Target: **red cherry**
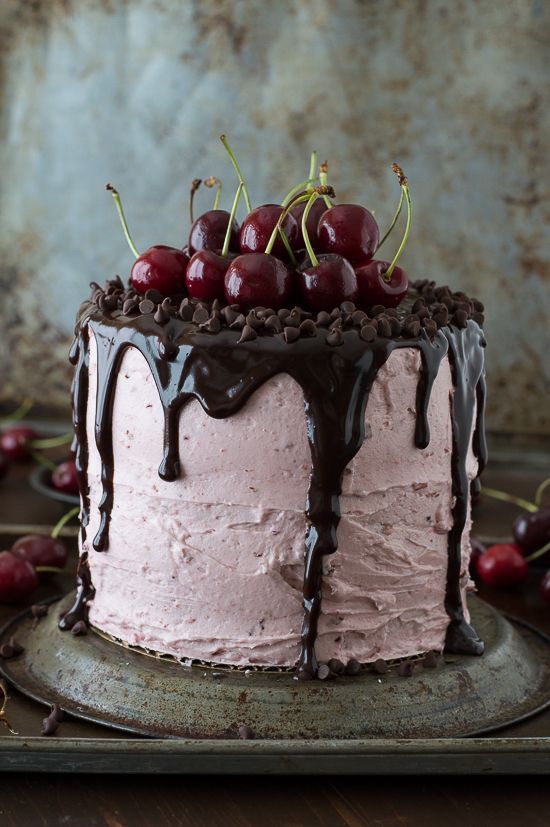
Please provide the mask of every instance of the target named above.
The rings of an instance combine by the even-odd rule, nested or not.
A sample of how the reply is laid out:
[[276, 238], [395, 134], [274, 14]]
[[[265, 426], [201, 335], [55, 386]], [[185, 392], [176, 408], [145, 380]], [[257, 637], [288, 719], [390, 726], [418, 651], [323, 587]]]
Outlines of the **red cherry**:
[[550, 507], [545, 507], [534, 513], [520, 515], [515, 521], [513, 525], [513, 534], [516, 541], [526, 553], [530, 553], [535, 551], [547, 544], [550, 540]]
[[[27, 535], [18, 539], [12, 547], [11, 552], [15, 555], [31, 564], [34, 568], [44, 566], [59, 568], [64, 568], [67, 558], [67, 550], [65, 544], [59, 539], [48, 536], [34, 535]], [[49, 579], [53, 573], [49, 572], [39, 572], [38, 574], [40, 581]]]
[[286, 265], [273, 255], [262, 253], [251, 253], [236, 257], [229, 265], [224, 280], [226, 301], [231, 304], [237, 303], [244, 309], [249, 309], [256, 306], [264, 306], [276, 309], [286, 304], [292, 292], [292, 274]]
[[540, 593], [542, 597], [545, 601], [550, 603], [550, 570], [547, 570], [543, 576], [540, 585]]
[[10, 551], [2, 551], [0, 554], [0, 602], [5, 603], [12, 603], [17, 602], [28, 597], [38, 584], [38, 577], [32, 565], [26, 560]]
[[475, 537], [471, 536], [470, 539], [470, 544], [471, 550], [469, 567], [471, 575], [475, 577], [477, 574], [477, 567], [479, 560], [486, 550], [485, 545]]
[[[240, 253], [263, 253], [267, 245], [271, 235], [284, 209], [281, 205], [273, 204], [267, 204], [254, 209], [247, 215], [242, 224], [239, 235]], [[283, 221], [282, 227], [291, 247], [295, 248], [298, 236], [298, 226], [294, 217], [289, 212]], [[273, 255], [283, 259], [287, 259], [287, 252], [279, 233], [271, 251]]]
[[[222, 250], [230, 216], [230, 212], [215, 209], [206, 212], [195, 220], [191, 228], [188, 245], [191, 254], [203, 249], [207, 249], [217, 252]], [[239, 227], [235, 219], [232, 220], [229, 249], [234, 252], [239, 253], [238, 235]]]
[[224, 277], [232, 258], [225, 258], [211, 250], [204, 249], [195, 253], [190, 260], [186, 272], [186, 283], [189, 296], [196, 299], [204, 301], [224, 300], [225, 296], [224, 289]]
[[480, 579], [487, 585], [498, 588], [505, 588], [514, 586], [524, 581], [527, 575], [528, 565], [518, 546], [514, 544], [497, 544], [489, 547], [486, 551], [478, 560], [477, 569]]
[[[317, 199], [313, 204], [310, 210], [306, 223], [306, 227], [309, 239], [314, 249], [318, 249], [318, 226], [319, 220], [326, 210], [326, 205], [322, 199]], [[307, 202], [294, 205], [289, 212], [295, 219], [298, 225], [298, 235], [294, 247], [297, 251], [303, 249], [305, 245], [301, 226], [302, 218]]]
[[30, 443], [38, 438], [35, 431], [30, 428], [23, 426], [13, 426], [2, 433], [0, 437], [0, 448], [7, 457], [16, 462], [27, 461], [31, 459]]
[[149, 248], [136, 259], [131, 270], [130, 281], [133, 288], [143, 295], [148, 289], [155, 289], [164, 295], [176, 293], [183, 293], [185, 289], [185, 273], [188, 262], [187, 256], [179, 249], [164, 245], [156, 245]]
[[376, 260], [371, 261], [356, 268], [361, 303], [365, 306], [371, 306], [381, 304], [386, 307], [397, 307], [408, 292], [408, 278], [403, 269], [398, 266], [394, 267], [389, 281], [384, 280], [384, 274], [388, 271], [389, 262]]
[[318, 256], [319, 262], [317, 266], [310, 265], [297, 272], [298, 289], [304, 302], [313, 311], [330, 311], [345, 301], [356, 302], [358, 295], [358, 289], [357, 280], [354, 269], [348, 261], [340, 255], [332, 254], [322, 254]]
[[343, 256], [353, 264], [367, 261], [373, 256], [379, 242], [379, 228], [373, 215], [364, 207], [354, 204], [338, 204], [325, 211], [320, 218], [318, 224], [318, 236], [320, 249], [327, 253], [334, 253]]
[[52, 473], [52, 485], [59, 491], [69, 494], [79, 494], [79, 484], [75, 461], [71, 459], [64, 462], [60, 463]]
[[2, 479], [7, 473], [9, 469], [10, 463], [8, 458], [4, 452], [0, 450], [0, 479]]

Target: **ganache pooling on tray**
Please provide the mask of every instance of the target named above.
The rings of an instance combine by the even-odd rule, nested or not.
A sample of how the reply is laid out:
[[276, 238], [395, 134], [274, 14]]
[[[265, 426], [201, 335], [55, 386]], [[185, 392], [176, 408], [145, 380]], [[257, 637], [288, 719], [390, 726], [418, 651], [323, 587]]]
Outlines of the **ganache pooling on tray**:
[[[449, 533], [445, 609], [449, 617], [446, 650], [479, 655], [484, 646], [465, 618], [460, 587], [462, 534], [466, 523], [469, 486], [466, 464], [471, 435], [480, 473], [486, 462], [483, 419], [485, 398], [483, 308], [480, 302], [425, 280], [409, 285], [405, 272], [396, 263], [404, 246], [403, 241], [393, 262], [375, 262], [372, 257], [380, 245], [376, 223], [370, 213], [357, 205], [318, 205], [334, 193], [326, 182], [326, 165], [321, 165], [319, 186], [314, 186], [313, 175], [293, 190], [281, 208], [249, 211], [237, 239], [234, 216], [241, 192], [248, 193], [241, 178], [231, 214], [224, 213], [221, 234], [219, 216], [206, 214], [193, 223], [189, 264], [185, 252], [159, 248], [160, 254], [138, 256], [128, 289], [118, 277], [101, 288], [93, 283], [91, 300], [81, 306], [71, 358], [75, 368], [73, 403], [77, 466], [82, 494], [82, 539], [89, 521], [88, 451], [86, 427], [90, 330], [97, 344], [97, 387], [95, 439], [101, 462], [100, 527], [92, 541], [95, 552], [108, 551], [109, 522], [113, 503], [113, 458], [112, 415], [118, 372], [125, 350], [135, 348], [142, 354], [154, 379], [164, 413], [164, 448], [158, 474], [167, 482], [185, 474], [185, 456], [179, 457], [178, 421], [183, 405], [195, 397], [209, 417], [224, 418], [234, 415], [260, 386], [279, 373], [289, 374], [303, 392], [311, 457], [311, 473], [305, 509], [308, 527], [305, 541], [303, 591], [303, 624], [297, 674], [305, 679], [317, 673], [315, 650], [323, 574], [323, 558], [336, 552], [343, 472], [363, 444], [368, 396], [378, 372], [395, 349], [414, 348], [421, 354], [421, 372], [417, 389], [415, 443], [419, 451], [429, 446], [428, 408], [432, 386], [445, 356], [449, 357], [454, 385], [452, 408], [452, 529]], [[80, 561], [76, 604], [59, 623], [65, 629], [87, 616], [87, 604], [94, 596], [85, 552]], [[408, 181], [396, 165], [402, 195], [391, 230], [405, 201], [408, 209], [404, 242], [409, 234], [411, 211]], [[218, 249], [200, 247], [212, 232]], [[292, 222], [292, 209], [301, 221], [301, 238]], [[291, 244], [305, 244], [305, 252], [293, 252]], [[181, 252], [186, 270], [177, 276]], [[239, 245], [248, 252], [234, 257]]]

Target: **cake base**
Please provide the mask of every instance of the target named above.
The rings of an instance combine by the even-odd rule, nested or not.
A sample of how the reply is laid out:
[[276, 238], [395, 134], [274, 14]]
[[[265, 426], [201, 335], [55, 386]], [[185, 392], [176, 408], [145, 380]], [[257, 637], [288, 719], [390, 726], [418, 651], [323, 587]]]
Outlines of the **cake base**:
[[533, 629], [508, 620], [476, 597], [469, 601], [474, 625], [487, 645], [483, 657], [445, 655], [438, 667], [401, 678], [394, 669], [383, 675], [368, 673], [326, 681], [298, 682], [288, 673], [230, 671], [200, 666], [188, 667], [128, 650], [93, 633], [77, 637], [57, 629], [58, 615], [73, 603], [73, 593], [52, 605], [48, 615], [37, 622], [26, 612], [17, 617], [0, 632], [0, 645], [13, 635], [24, 648], [22, 655], [0, 662], [0, 672], [22, 693], [44, 704], [56, 703], [74, 716], [125, 731], [156, 737], [237, 738], [239, 726], [247, 725], [257, 738], [418, 738], [462, 736], [485, 733], [511, 724], [550, 706], [550, 641]]

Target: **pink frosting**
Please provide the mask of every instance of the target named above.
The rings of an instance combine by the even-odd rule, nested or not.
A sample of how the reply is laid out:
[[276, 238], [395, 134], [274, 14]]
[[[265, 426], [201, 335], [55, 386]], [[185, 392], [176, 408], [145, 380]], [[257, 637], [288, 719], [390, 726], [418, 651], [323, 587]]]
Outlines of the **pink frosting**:
[[[88, 422], [91, 513], [86, 550], [97, 595], [90, 607], [90, 622], [97, 628], [124, 641], [184, 659], [191, 658], [236, 665], [291, 666], [296, 662], [303, 614], [301, 594], [306, 524], [304, 506], [311, 467], [302, 390], [288, 375], [279, 375], [262, 386], [236, 415], [223, 420], [211, 419], [194, 400], [182, 410], [180, 425], [181, 478], [169, 484], [157, 476], [162, 454], [163, 414], [155, 385], [143, 356], [132, 348], [125, 353], [120, 370], [113, 413], [114, 457], [114, 500], [107, 553], [94, 552], [90, 541], [99, 525], [100, 463], [94, 440], [96, 350], [91, 334]], [[448, 360], [444, 360], [433, 388], [429, 411], [431, 442], [425, 451], [414, 447], [415, 397], [420, 365], [419, 353], [413, 349], [394, 350], [374, 382], [366, 414], [368, 437], [344, 475], [337, 553], [325, 559], [322, 607], [316, 651], [320, 660], [395, 658], [442, 647], [448, 620], [443, 606], [447, 563], [447, 533], [451, 525], [451, 378]], [[463, 538], [463, 593], [468, 587], [469, 527]], [[478, 466], [470, 450], [469, 473], [472, 479]]]

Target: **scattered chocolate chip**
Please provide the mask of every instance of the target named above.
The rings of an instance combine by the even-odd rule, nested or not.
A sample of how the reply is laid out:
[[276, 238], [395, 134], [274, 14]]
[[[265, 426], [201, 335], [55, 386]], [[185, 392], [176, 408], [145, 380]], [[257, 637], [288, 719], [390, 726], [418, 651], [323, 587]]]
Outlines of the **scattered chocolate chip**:
[[423, 319], [422, 325], [428, 336], [432, 339], [436, 336], [437, 332], [437, 324], [431, 319]]
[[169, 321], [170, 317], [168, 313], [163, 309], [162, 305], [159, 304], [155, 312], [153, 317], [155, 322], [161, 325], [165, 324]]
[[222, 309], [222, 305], [219, 299], [217, 299], [217, 298], [213, 300], [212, 305], [212, 310], [215, 311], [220, 311], [220, 313]]
[[343, 320], [341, 317], [337, 318], [331, 322], [331, 330], [336, 329], [342, 329], [344, 324]]
[[342, 345], [344, 340], [343, 335], [340, 329], [336, 327], [332, 327], [327, 336], [326, 342], [329, 346], [333, 347]]
[[257, 333], [254, 328], [247, 324], [245, 324], [242, 330], [241, 336], [237, 343], [241, 343], [253, 340], [257, 338]]
[[368, 320], [368, 316], [364, 311], [360, 310], [355, 310], [351, 316], [352, 323], [356, 326], [360, 326]]
[[195, 324], [199, 325], [205, 323], [209, 317], [209, 313], [207, 309], [203, 306], [198, 305], [193, 314], [192, 320]]
[[78, 620], [73, 626], [70, 633], [74, 636], [78, 636], [87, 635], [88, 629], [86, 622], [83, 620]]
[[413, 673], [413, 665], [412, 661], [404, 661], [399, 664], [398, 671], [399, 676], [404, 677], [411, 677]]
[[350, 301], [346, 301], [342, 303], [341, 302], [340, 307], [341, 311], [346, 314], [350, 315], [354, 313], [356, 309], [356, 305], [352, 302]]
[[381, 316], [377, 319], [378, 323], [378, 335], [385, 338], [391, 338], [392, 332], [391, 325], [389, 319], [384, 316]]
[[246, 320], [244, 315], [240, 312], [231, 324], [230, 329], [242, 330], [246, 324]]
[[24, 651], [24, 647], [20, 643], [15, 640], [13, 636], [8, 639], [8, 645], [11, 646], [14, 655], [20, 654]]
[[420, 310], [416, 311], [416, 315], [419, 320], [430, 317], [430, 312], [426, 306], [420, 308], [418, 309]]
[[320, 680], [326, 680], [331, 677], [331, 670], [327, 663], [320, 663], [317, 669], [317, 678]]
[[484, 312], [485, 308], [483, 302], [477, 299], [472, 297], [471, 300], [472, 303], [475, 311], [482, 313]]
[[144, 314], [149, 314], [153, 312], [155, 308], [154, 303], [148, 299], [144, 299], [139, 303], [139, 307], [140, 313]]
[[284, 326], [284, 338], [287, 344], [292, 343], [299, 339], [300, 335], [300, 331], [296, 327], [288, 326]]
[[336, 675], [340, 675], [344, 673], [345, 669], [345, 664], [340, 660], [336, 658], [333, 658], [328, 661], [328, 666], [332, 673]]
[[179, 309], [179, 314], [183, 321], [191, 321], [193, 317], [194, 311], [193, 307], [189, 301], [190, 300], [186, 298], [182, 300]]
[[165, 360], [170, 360], [175, 357], [178, 352], [178, 346], [170, 339], [164, 338], [159, 343], [159, 353], [161, 357]]
[[299, 329], [301, 322], [300, 316], [293, 311], [285, 317], [280, 317], [285, 327], [291, 327], [297, 329]]
[[250, 740], [255, 738], [255, 734], [253, 730], [248, 726], [243, 724], [238, 727], [238, 738], [242, 740]]
[[419, 319], [414, 319], [403, 324], [403, 333], [407, 336], [416, 338], [419, 334], [421, 329], [421, 325]]
[[162, 302], [163, 298], [162, 294], [156, 288], [151, 288], [146, 291], [144, 295], [145, 299], [150, 301], [154, 303], [154, 304], [158, 304]]
[[302, 667], [300, 667], [296, 672], [294, 676], [296, 680], [305, 681], [310, 681], [314, 678], [310, 671]]
[[264, 325], [265, 329], [270, 331], [274, 333], [279, 333], [282, 331], [283, 327], [281, 319], [274, 313], [265, 319]]
[[376, 328], [370, 324], [366, 324], [361, 327], [360, 334], [360, 338], [367, 342], [372, 342], [376, 338], [377, 332]]
[[430, 651], [423, 657], [422, 664], [425, 669], [432, 669], [437, 668], [440, 657], [439, 653], [434, 651]]
[[483, 313], [481, 312], [475, 312], [473, 313], [472, 314], [472, 319], [481, 327], [483, 327], [485, 321], [485, 317]]
[[54, 735], [57, 730], [59, 726], [59, 722], [52, 716], [48, 716], [42, 720], [42, 727], [41, 734], [44, 736], [49, 736]]
[[211, 317], [208, 321], [200, 325], [199, 326], [200, 330], [210, 333], [215, 334], [221, 331], [221, 322], [219, 318], [215, 317]]
[[413, 304], [412, 309], [412, 313], [416, 313], [421, 309], [425, 307], [425, 300], [422, 298], [418, 298]]
[[398, 318], [391, 316], [389, 318], [389, 322], [391, 329], [391, 336], [397, 337], [401, 335], [402, 325]]
[[0, 646], [0, 657], [6, 659], [13, 657], [15, 653], [12, 646], [8, 643], [5, 643]]
[[126, 299], [123, 304], [122, 310], [124, 315], [130, 315], [138, 310], [138, 302], [133, 299]]
[[32, 616], [36, 618], [40, 618], [48, 614], [49, 609], [48, 605], [44, 604], [33, 604], [30, 609]]
[[447, 307], [450, 312], [453, 312], [455, 305], [455, 303], [453, 299], [449, 296], [444, 296], [441, 298], [441, 302]]
[[345, 670], [346, 674], [352, 676], [359, 674], [361, 670], [361, 665], [359, 661], [355, 659], [350, 659], [346, 665]]
[[388, 665], [386, 661], [382, 659], [378, 659], [372, 663], [372, 667], [373, 671], [378, 674], [385, 674], [388, 670]]
[[227, 325], [229, 326], [239, 317], [239, 312], [233, 308], [229, 306], [227, 306], [220, 311]]
[[331, 311], [330, 316], [332, 320], [335, 320], [341, 317], [341, 312], [339, 308], [335, 308]]
[[453, 324], [460, 328], [466, 328], [468, 320], [468, 313], [463, 309], [457, 309], [452, 318]]
[[370, 315], [374, 317], [384, 313], [386, 309], [383, 305], [379, 304], [374, 306], [371, 309]]
[[277, 312], [277, 314], [282, 321], [284, 322], [286, 319], [290, 314], [290, 310], [287, 308], [280, 308]]
[[255, 310], [251, 310], [246, 317], [246, 324], [253, 328], [255, 330], [262, 328], [264, 323], [263, 320], [257, 317]]
[[116, 309], [118, 304], [117, 298], [113, 296], [108, 296], [105, 294], [99, 298], [98, 305], [102, 311], [107, 312], [111, 311]]
[[433, 320], [439, 326], [437, 327], [442, 327], [448, 323], [449, 315], [447, 308], [444, 305], [443, 308], [437, 312], [432, 316]]
[[322, 327], [329, 327], [332, 321], [331, 317], [329, 313], [325, 311], [321, 311], [317, 314], [316, 321], [316, 325]]
[[312, 319], [306, 319], [301, 322], [299, 329], [300, 334], [304, 336], [311, 337], [316, 335], [317, 327]]

